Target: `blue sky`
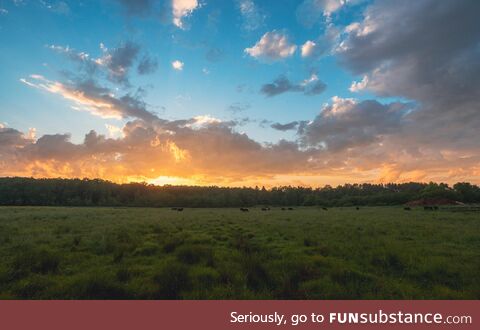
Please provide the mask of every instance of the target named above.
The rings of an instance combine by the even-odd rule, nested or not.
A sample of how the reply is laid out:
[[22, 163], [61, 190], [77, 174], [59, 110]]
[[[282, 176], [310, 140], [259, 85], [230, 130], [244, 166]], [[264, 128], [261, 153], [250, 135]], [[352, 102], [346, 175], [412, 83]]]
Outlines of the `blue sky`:
[[[255, 3], [259, 18], [258, 27], [247, 29], [239, 8], [241, 1], [206, 1], [186, 18], [183, 29], [155, 17], [139, 17], [125, 12], [125, 8], [115, 1], [50, 2], [53, 9], [38, 1], [3, 1], [1, 7], [9, 12], [0, 17], [1, 38], [0, 53], [1, 66], [0, 111], [1, 120], [24, 131], [34, 126], [39, 134], [53, 132], [71, 132], [74, 141], [80, 141], [91, 128], [106, 134], [105, 124], [88, 114], [72, 110], [68, 101], [25, 86], [18, 80], [33, 73], [57, 80], [63, 70], [75, 70], [75, 65], [50, 49], [49, 45], [68, 46], [75, 50], [97, 56], [101, 56], [100, 43], [112, 48], [127, 40], [136, 42], [158, 61], [158, 71], [145, 76], [132, 73], [130, 90], [141, 87], [147, 90], [145, 101], [164, 118], [177, 119], [207, 115], [226, 120], [238, 117], [285, 122], [311, 119], [332, 96], [352, 97], [348, 89], [354, 77], [336, 64], [335, 56], [327, 56], [314, 60], [302, 58], [298, 50], [293, 56], [281, 61], [261, 62], [247, 55], [243, 49], [253, 46], [267, 32], [276, 30], [286, 34], [296, 46], [318, 38], [326, 29], [326, 19], [306, 28], [295, 14], [299, 1], [280, 1], [272, 5], [272, 1], [259, 1]], [[283, 74], [293, 81], [301, 81], [308, 78], [313, 70], [328, 87], [321, 95], [308, 96], [298, 93], [288, 93], [270, 98], [259, 93], [261, 86]], [[241, 128], [260, 141], [274, 141], [291, 134], [270, 129], [255, 122]], [[334, 18], [340, 24], [347, 24], [355, 18], [358, 9], [352, 8]], [[174, 71], [169, 63], [177, 59], [185, 63], [182, 71]], [[233, 104], [247, 109], [234, 113], [228, 109]], [[62, 2], [69, 9], [57, 10]], [[106, 120], [110, 124], [120, 125], [116, 120]], [[207, 58], [210, 51], [214, 58]]]
[[480, 181], [479, 125], [480, 75], [480, 24], [475, 14], [480, 11], [480, 2], [468, 0], [449, 1], [423, 0], [404, 2], [392, 0], [120, 0], [82, 1], [51, 0], [0, 0], [0, 175], [44, 177], [98, 177], [121, 182], [136, 181], [231, 185], [281, 184], [318, 185], [348, 182]]

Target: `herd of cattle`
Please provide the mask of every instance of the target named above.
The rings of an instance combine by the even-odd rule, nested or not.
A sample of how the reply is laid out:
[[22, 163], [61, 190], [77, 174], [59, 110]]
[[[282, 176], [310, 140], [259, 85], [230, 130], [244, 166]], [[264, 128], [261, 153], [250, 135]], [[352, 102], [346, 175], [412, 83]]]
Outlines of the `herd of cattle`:
[[[424, 210], [429, 211], [437, 210], [440, 208], [437, 206], [424, 206]], [[182, 207], [183, 208], [175, 207], [174, 207], [170, 209], [177, 212], [181, 212], [185, 209]], [[292, 211], [295, 209], [291, 207], [282, 207], [281, 210], [284, 211]], [[271, 211], [271, 207], [263, 207], [262, 206], [261, 211]], [[239, 210], [242, 212], [249, 212], [249, 208], [240, 208]], [[406, 211], [410, 211], [413, 209], [410, 207], [404, 207], [405, 212]], [[328, 208], [322, 206], [322, 210], [327, 211], [328, 211]], [[359, 207], [354, 208], [358, 211], [359, 209], [360, 211], [360, 207]]]

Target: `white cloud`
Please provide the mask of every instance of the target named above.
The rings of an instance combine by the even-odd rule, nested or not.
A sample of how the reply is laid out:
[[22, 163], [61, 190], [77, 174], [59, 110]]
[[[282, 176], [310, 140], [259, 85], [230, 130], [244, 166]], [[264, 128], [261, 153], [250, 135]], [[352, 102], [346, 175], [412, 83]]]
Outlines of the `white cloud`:
[[171, 63], [173, 69], [180, 71], [182, 71], [184, 66], [184, 62], [178, 61], [180, 60], [176, 60]]
[[309, 40], [303, 44], [301, 48], [301, 53], [302, 57], [307, 57], [311, 56], [314, 52], [316, 45], [316, 43], [312, 41]]
[[187, 16], [191, 15], [195, 9], [196, 9], [200, 6], [198, 2], [198, 0], [172, 0], [172, 8], [173, 20], [173, 24], [180, 28], [184, 28], [182, 19]]
[[359, 92], [366, 89], [368, 85], [369, 81], [369, 80], [368, 76], [364, 76], [362, 80], [358, 82], [354, 81], [351, 85], [349, 89], [352, 92]]
[[238, 7], [242, 16], [243, 20], [243, 28], [248, 31], [252, 31], [258, 29], [264, 24], [265, 16], [266, 15], [262, 14], [258, 7], [253, 0], [238, 0]]
[[122, 137], [124, 136], [123, 131], [123, 129], [117, 126], [109, 124], [105, 124], [105, 126], [108, 132], [109, 136], [110, 137], [114, 138], [115, 137]]
[[290, 43], [289, 39], [285, 34], [275, 31], [265, 33], [262, 37], [252, 48], [247, 48], [243, 51], [251, 56], [255, 58], [262, 58], [268, 60], [280, 60], [292, 56], [295, 52], [298, 47], [294, 44]]
[[206, 114], [208, 115], [200, 115], [193, 118], [193, 123], [185, 125], [187, 126], [185, 127], [189, 127], [193, 129], [198, 129], [206, 127], [213, 124], [218, 124], [222, 122], [221, 120], [211, 116], [211, 115]]

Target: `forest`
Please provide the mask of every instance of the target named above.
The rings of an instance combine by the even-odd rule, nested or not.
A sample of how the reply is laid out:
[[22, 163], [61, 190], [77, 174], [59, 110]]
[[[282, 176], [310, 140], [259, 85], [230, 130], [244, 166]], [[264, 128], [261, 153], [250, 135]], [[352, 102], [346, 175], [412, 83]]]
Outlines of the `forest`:
[[399, 205], [422, 198], [443, 198], [468, 204], [480, 202], [480, 186], [469, 183], [460, 182], [450, 186], [444, 183], [424, 183], [352, 184], [346, 184], [333, 187], [329, 185], [319, 188], [285, 186], [268, 189], [264, 187], [243, 187], [233, 188], [212, 186], [208, 187], [198, 186], [159, 186], [143, 183], [118, 184], [98, 179], [56, 179], [12, 178], [0, 178], [0, 205], [11, 206], [115, 206], [142, 207], [246, 207], [259, 205], [282, 206], [322, 206], [326, 207], [349, 206], [382, 206]]

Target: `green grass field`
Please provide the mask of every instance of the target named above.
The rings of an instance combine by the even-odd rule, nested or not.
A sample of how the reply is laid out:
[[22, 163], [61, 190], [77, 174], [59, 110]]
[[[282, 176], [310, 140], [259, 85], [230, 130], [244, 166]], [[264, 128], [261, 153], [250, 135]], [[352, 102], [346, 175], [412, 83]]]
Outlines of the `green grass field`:
[[402, 207], [337, 208], [326, 211], [318, 208], [299, 208], [292, 211], [273, 210], [264, 212], [257, 208], [244, 213], [236, 209], [186, 209], [180, 213], [169, 209], [139, 208], [84, 208], [0, 207], [0, 299], [385, 299], [480, 299], [480, 214], [475, 212], [427, 211], [420, 209], [405, 211]]

